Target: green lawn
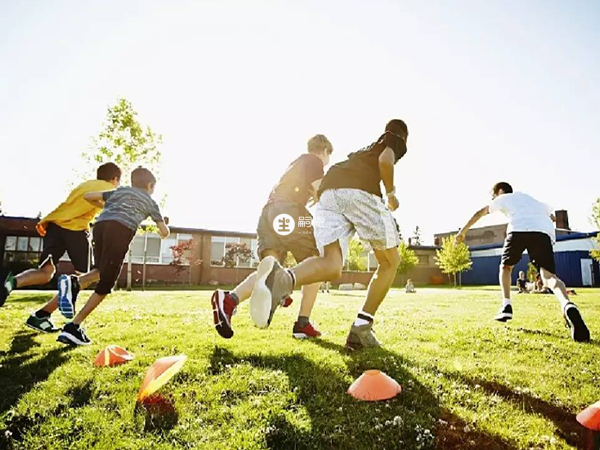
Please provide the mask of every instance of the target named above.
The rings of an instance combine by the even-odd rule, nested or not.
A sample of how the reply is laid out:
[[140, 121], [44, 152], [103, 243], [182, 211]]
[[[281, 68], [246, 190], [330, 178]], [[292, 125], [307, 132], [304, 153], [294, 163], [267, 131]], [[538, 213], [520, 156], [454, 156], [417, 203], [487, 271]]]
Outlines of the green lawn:
[[[347, 330], [362, 302], [363, 292], [321, 294], [313, 316], [325, 336], [320, 340], [299, 343], [291, 337], [291, 328], [299, 303], [278, 312], [269, 331], [252, 327], [245, 304], [234, 318], [236, 334], [232, 340], [223, 340], [213, 331], [208, 291], [188, 291], [118, 293], [108, 298], [87, 324], [93, 346], [69, 350], [55, 341], [56, 335], [39, 335], [22, 326], [27, 314], [51, 296], [50, 292], [21, 292], [14, 294], [0, 311], [0, 448], [113, 449], [160, 449], [185, 448], [230, 449], [547, 449], [585, 448], [587, 435], [573, 417], [580, 409], [600, 399], [600, 347], [598, 339], [589, 344], [573, 344], [564, 326], [557, 301], [551, 296], [521, 295], [514, 300], [515, 320], [506, 325], [493, 322], [500, 294], [491, 290], [422, 289], [412, 296], [393, 290], [377, 315], [376, 330], [385, 348], [349, 354], [343, 346]], [[179, 413], [177, 422], [152, 423], [144, 414], [134, 413], [135, 398], [146, 369], [157, 357], [185, 353], [189, 358], [183, 370], [160, 391], [169, 396]], [[344, 392], [363, 371], [375, 368], [385, 371], [402, 385], [403, 393], [388, 402], [358, 402]], [[98, 351], [107, 344], [120, 344], [135, 354], [134, 362], [111, 368], [95, 368], [91, 362]], [[600, 291], [583, 289], [576, 298], [594, 338], [600, 335]]]

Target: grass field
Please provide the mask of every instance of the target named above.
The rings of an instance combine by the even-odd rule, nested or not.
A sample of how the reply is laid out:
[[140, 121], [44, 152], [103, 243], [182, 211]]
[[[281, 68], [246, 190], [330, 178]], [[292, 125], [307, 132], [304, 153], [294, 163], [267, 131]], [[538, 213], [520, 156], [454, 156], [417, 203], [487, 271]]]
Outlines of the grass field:
[[[232, 340], [222, 340], [213, 329], [209, 304], [210, 291], [116, 293], [89, 318], [88, 333], [95, 343], [87, 348], [68, 349], [55, 341], [57, 335], [39, 335], [22, 326], [28, 314], [49, 297], [51, 293], [17, 292], [0, 311], [0, 448], [57, 449], [160, 449], [183, 448], [234, 449], [549, 449], [586, 448], [587, 435], [573, 417], [582, 408], [600, 399], [600, 341], [576, 345], [565, 330], [557, 301], [551, 296], [520, 295], [514, 300], [515, 320], [505, 325], [491, 320], [498, 307], [498, 291], [489, 289], [473, 290], [423, 289], [413, 296], [392, 290], [377, 316], [376, 331], [385, 348], [350, 354], [343, 347], [347, 330], [362, 302], [363, 292], [320, 294], [313, 317], [325, 335], [321, 340], [298, 342], [291, 337], [291, 329], [299, 303], [278, 312], [269, 330], [258, 330], [251, 325], [245, 304], [234, 318], [236, 334]], [[156, 358], [183, 353], [189, 356], [183, 370], [161, 390], [176, 406], [179, 420], [157, 423], [134, 411], [135, 398], [146, 369]], [[403, 393], [388, 402], [358, 402], [344, 392], [363, 371], [375, 368], [385, 371], [402, 385]], [[91, 362], [98, 351], [107, 344], [121, 344], [136, 355], [134, 362], [111, 368], [95, 368]], [[584, 290], [575, 298], [595, 338], [600, 334], [600, 304], [600, 290]]]

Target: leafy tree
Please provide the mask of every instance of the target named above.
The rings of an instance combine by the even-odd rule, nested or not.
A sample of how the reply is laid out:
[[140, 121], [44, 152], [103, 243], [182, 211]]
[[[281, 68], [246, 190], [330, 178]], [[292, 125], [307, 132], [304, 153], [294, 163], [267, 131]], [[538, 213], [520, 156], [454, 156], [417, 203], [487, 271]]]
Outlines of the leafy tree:
[[[159, 147], [162, 142], [162, 136], [153, 132], [149, 126], [144, 127], [137, 119], [137, 113], [130, 102], [121, 97], [114, 106], [108, 108], [106, 118], [101, 131], [97, 137], [92, 138], [92, 143], [88, 151], [83, 153], [82, 157], [85, 165], [84, 173], [79, 176], [84, 179], [91, 179], [90, 175], [95, 172], [97, 166], [107, 162], [114, 162], [121, 168], [123, 184], [129, 183], [131, 173], [138, 165], [150, 169], [157, 179], [159, 178], [161, 158], [162, 156]], [[131, 248], [128, 254], [127, 275], [127, 289], [131, 291], [132, 277]], [[156, 231], [156, 226], [145, 226], [137, 231], [140, 233]]]
[[457, 283], [457, 274], [470, 269], [472, 265], [469, 249], [465, 243], [455, 244], [455, 236], [453, 235], [442, 239], [442, 244], [441, 249], [436, 250], [436, 263], [444, 273], [452, 275], [455, 287]]
[[348, 270], [361, 271], [365, 271], [367, 268], [367, 259], [364, 254], [365, 252], [364, 248], [359, 239], [353, 239], [350, 241], [347, 260], [347, 266]]
[[421, 238], [421, 231], [418, 225], [417, 225], [413, 233], [413, 235], [411, 239], [411, 244], [414, 245], [419, 246], [417, 245], [422, 245]]
[[200, 265], [202, 261], [194, 257], [196, 246], [193, 240], [191, 238], [190, 240], [182, 241], [175, 245], [169, 247], [172, 252], [173, 258], [170, 264], [175, 267], [176, 274], [178, 275], [185, 270], [187, 264], [190, 266], [188, 283], [191, 284], [191, 265]]
[[291, 268], [297, 265], [297, 262], [291, 252], [286, 253], [286, 257], [283, 264], [283, 267], [287, 268]]
[[223, 264], [227, 267], [232, 268], [238, 266], [238, 261], [245, 262], [250, 261], [252, 255], [252, 251], [248, 247], [246, 243], [230, 243], [226, 245], [226, 251], [225, 255], [222, 260]]
[[[599, 197], [593, 205], [592, 214], [592, 221], [598, 230], [600, 230], [600, 199]], [[600, 250], [591, 250], [590, 253], [593, 258], [600, 262]], [[600, 233], [597, 234], [596, 241], [600, 249]]]
[[398, 248], [398, 250], [400, 257], [400, 265], [398, 266], [397, 273], [402, 275], [407, 273], [418, 264], [419, 260], [414, 250], [410, 249], [406, 243], [401, 242]]
[[535, 282], [538, 272], [534, 265], [530, 262], [528, 262], [528, 264], [527, 275], [526, 275], [529, 282]]

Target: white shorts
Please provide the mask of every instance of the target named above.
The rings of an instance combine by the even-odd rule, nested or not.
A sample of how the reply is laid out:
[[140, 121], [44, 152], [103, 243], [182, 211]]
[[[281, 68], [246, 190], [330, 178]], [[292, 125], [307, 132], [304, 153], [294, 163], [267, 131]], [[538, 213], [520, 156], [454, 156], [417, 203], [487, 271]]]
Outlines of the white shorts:
[[322, 255], [324, 247], [339, 240], [345, 258], [350, 240], [356, 232], [361, 240], [366, 245], [367, 249], [384, 250], [397, 247], [400, 243], [398, 226], [391, 212], [384, 203], [382, 198], [362, 190], [356, 189], [345, 188], [326, 190], [319, 199], [315, 212], [313, 223], [314, 233], [318, 249]]

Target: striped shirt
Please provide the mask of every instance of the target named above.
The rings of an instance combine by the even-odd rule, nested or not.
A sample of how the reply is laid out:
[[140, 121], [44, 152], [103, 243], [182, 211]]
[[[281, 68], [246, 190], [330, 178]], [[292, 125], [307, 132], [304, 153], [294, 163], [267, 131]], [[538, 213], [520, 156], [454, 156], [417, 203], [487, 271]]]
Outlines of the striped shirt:
[[103, 210], [96, 222], [111, 221], [117, 221], [133, 231], [137, 231], [142, 221], [150, 216], [155, 223], [163, 222], [164, 221], [157, 204], [145, 190], [133, 187], [120, 187], [115, 190], [103, 192], [103, 198], [105, 205]]

